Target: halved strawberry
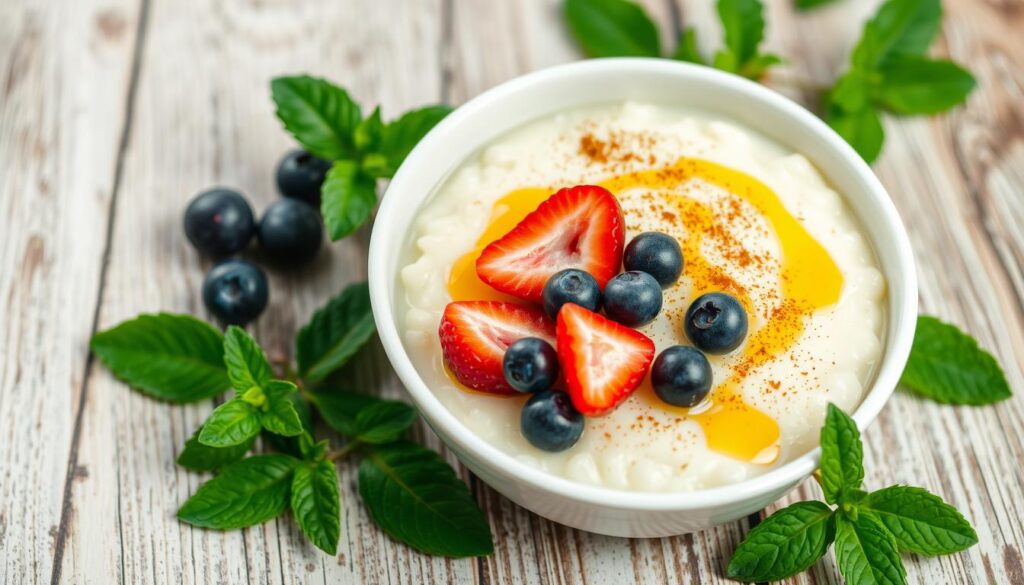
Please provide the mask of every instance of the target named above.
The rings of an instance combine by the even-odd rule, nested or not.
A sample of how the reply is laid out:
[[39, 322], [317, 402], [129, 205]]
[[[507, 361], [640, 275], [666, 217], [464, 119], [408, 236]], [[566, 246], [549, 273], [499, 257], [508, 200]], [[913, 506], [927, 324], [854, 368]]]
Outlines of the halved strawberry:
[[470, 388], [483, 392], [497, 394], [514, 394], [518, 393], [504, 380], [502, 365], [504, 354], [509, 345], [524, 337], [538, 337], [554, 344], [555, 339], [553, 323], [542, 310], [513, 303], [497, 301], [456, 301], [448, 304], [442, 317], [439, 333], [445, 364], [459, 382]]
[[558, 313], [556, 329], [559, 362], [573, 403], [577, 410], [586, 415], [599, 415], [610, 411], [627, 398], [641, 383], [651, 364], [655, 351], [654, 343], [643, 334], [574, 304], [565, 304]]
[[582, 269], [592, 274], [602, 288], [611, 277], [618, 273], [621, 263], [625, 233], [623, 213], [616, 198], [605, 188], [589, 185], [580, 185], [559, 190], [540, 205], [504, 236], [486, 247], [477, 260], [476, 267], [480, 279], [495, 289], [532, 302], [541, 302], [543, 286], [554, 273], [567, 268]]

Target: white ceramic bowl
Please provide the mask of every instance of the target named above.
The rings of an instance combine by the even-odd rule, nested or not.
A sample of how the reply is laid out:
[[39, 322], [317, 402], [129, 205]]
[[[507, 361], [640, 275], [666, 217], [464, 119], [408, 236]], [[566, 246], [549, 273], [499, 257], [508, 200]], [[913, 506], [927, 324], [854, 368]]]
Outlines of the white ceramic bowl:
[[853, 416], [861, 430], [874, 419], [894, 390], [909, 353], [917, 314], [917, 282], [910, 242], [892, 201], [869, 167], [847, 143], [810, 112], [777, 93], [758, 84], [708, 68], [658, 59], [608, 59], [584, 61], [543, 70], [511, 80], [467, 102], [433, 129], [412, 151], [389, 186], [373, 227], [369, 256], [369, 283], [377, 329], [389, 359], [427, 422], [468, 468], [497, 491], [539, 515], [576, 528], [609, 535], [635, 537], [660, 537], [697, 531], [746, 516], [779, 499], [812, 473], [819, 461], [819, 448], [754, 479], [713, 489], [675, 493], [628, 492], [578, 483], [528, 466], [477, 437], [438, 400], [410, 362], [395, 313], [402, 310], [397, 277], [404, 260], [403, 253], [419, 209], [455, 169], [476, 152], [506, 132], [538, 118], [577, 107], [627, 100], [688, 106], [715, 113], [757, 131], [808, 157], [845, 199], [871, 240], [888, 283], [887, 318], [882, 361], [863, 401]]

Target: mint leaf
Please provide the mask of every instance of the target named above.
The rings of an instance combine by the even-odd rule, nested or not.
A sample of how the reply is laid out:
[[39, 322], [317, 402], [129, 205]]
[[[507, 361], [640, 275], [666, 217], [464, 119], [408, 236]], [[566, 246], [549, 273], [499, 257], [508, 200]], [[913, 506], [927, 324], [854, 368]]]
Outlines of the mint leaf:
[[782, 580], [805, 570], [823, 556], [834, 537], [834, 515], [831, 508], [816, 500], [797, 503], [777, 511], [753, 528], [736, 549], [728, 565], [727, 573], [730, 578], [747, 582]]
[[974, 88], [976, 84], [974, 77], [967, 71], [958, 65], [948, 60], [936, 60], [914, 55], [900, 55], [887, 60], [880, 70], [883, 80], [873, 92], [873, 98], [882, 106], [894, 112], [902, 114], [932, 114], [944, 111], [963, 102]]
[[825, 424], [822, 429], [820, 439], [822, 452], [820, 468], [821, 482], [826, 502], [833, 503], [845, 501], [844, 496], [849, 492], [860, 488], [864, 477], [862, 445], [859, 431], [854, 420], [833, 404], [829, 403]]
[[355, 419], [353, 427], [353, 436], [361, 442], [371, 444], [382, 444], [394, 442], [407, 429], [415, 422], [417, 414], [414, 408], [402, 402], [390, 400], [379, 400], [367, 406], [359, 411]]
[[304, 432], [296, 436], [284, 436], [264, 430], [262, 437], [264, 444], [276, 451], [305, 459], [301, 443], [306, 435], [312, 436], [314, 431], [309, 405], [297, 391], [285, 396], [297, 413]]
[[356, 150], [360, 152], [367, 152], [377, 148], [381, 141], [384, 126], [381, 119], [381, 112], [378, 105], [371, 114], [359, 123], [354, 132], [354, 142]]
[[761, 79], [769, 68], [784, 62], [782, 58], [773, 54], [759, 54], [747, 61], [740, 69], [739, 74], [749, 79], [756, 80]]
[[291, 486], [291, 506], [297, 522], [302, 530], [314, 545], [331, 555], [336, 555], [340, 531], [340, 509], [338, 481], [334, 463], [328, 459], [313, 463], [304, 463], [296, 467]]
[[416, 144], [438, 123], [452, 111], [451, 107], [444, 105], [434, 105], [410, 111], [384, 126], [379, 148], [375, 152], [383, 157], [385, 163], [374, 166], [364, 165], [364, 169], [373, 170], [376, 177], [391, 177], [396, 171]]
[[308, 76], [278, 77], [271, 82], [272, 96], [276, 106], [276, 113], [287, 131], [292, 134], [305, 150], [318, 157], [330, 160], [353, 157], [356, 153], [353, 135], [362, 118], [359, 105], [351, 99], [347, 92], [325, 80]]
[[341, 434], [352, 438], [359, 432], [355, 421], [362, 410], [372, 405], [377, 404], [380, 400], [374, 397], [354, 392], [336, 389], [322, 390], [312, 395], [311, 400], [326, 423]]
[[566, 0], [563, 8], [571, 32], [586, 54], [591, 57], [637, 56], [656, 57], [660, 55], [660, 44], [658, 31], [654, 23], [642, 8], [635, 3], [624, 0]]
[[452, 468], [434, 452], [410, 442], [400, 442], [374, 448], [361, 462], [359, 468], [359, 490], [363, 500], [376, 522], [393, 538], [427, 554], [454, 557], [481, 556], [493, 553], [492, 535], [484, 515]]
[[260, 421], [263, 427], [272, 433], [284, 436], [296, 436], [304, 432], [303, 423], [291, 399], [296, 393], [297, 388], [293, 383], [279, 380], [272, 380], [265, 387], [266, 402], [260, 415]]
[[255, 435], [246, 441], [234, 446], [220, 448], [207, 446], [199, 442], [198, 438], [203, 427], [201, 425], [186, 443], [182, 451], [177, 458], [177, 463], [183, 467], [196, 471], [213, 471], [242, 458], [252, 447], [256, 439]]
[[207, 419], [199, 435], [198, 439], [201, 444], [211, 447], [229, 447], [241, 444], [249, 440], [259, 433], [261, 427], [260, 414], [251, 404], [240, 398], [233, 398], [216, 408]]
[[795, 0], [795, 4], [798, 9], [802, 11], [808, 10], [813, 8], [827, 4], [836, 1], [834, 0]]
[[763, 9], [760, 0], [719, 0], [717, 4], [717, 11], [723, 27], [726, 49], [733, 55], [737, 67], [751, 60], [757, 53], [757, 49], [763, 38], [765, 22], [763, 16]]
[[829, 125], [856, 150], [866, 162], [870, 163], [876, 159], [881, 151], [884, 140], [884, 132], [879, 114], [874, 108], [866, 107], [858, 111], [849, 112], [837, 107], [832, 107], [827, 111], [826, 120]]
[[919, 316], [910, 356], [901, 379], [901, 383], [924, 396], [941, 403], [965, 405], [982, 405], [1004, 400], [1012, 395], [1003, 371], [993, 356], [979, 347], [977, 341], [951, 324], [945, 323], [934, 317]]
[[869, 514], [859, 514], [855, 519], [845, 514], [839, 513], [837, 519], [835, 546], [837, 565], [846, 582], [855, 585], [903, 585], [905, 581], [905, 572], [894, 538], [880, 521]]
[[233, 325], [226, 330], [224, 341], [224, 361], [231, 384], [238, 392], [243, 392], [253, 387], [263, 387], [271, 380], [271, 367], [263, 351], [253, 338], [241, 328]]
[[860, 504], [861, 510], [870, 510], [893, 535], [900, 549], [931, 556], [962, 551], [978, 542], [976, 531], [960, 512], [936, 496], [921, 488], [902, 486], [891, 486], [871, 493]]
[[309, 323], [300, 330], [296, 339], [296, 355], [300, 375], [305, 379], [316, 382], [323, 379], [346, 363], [373, 335], [376, 331], [371, 308], [368, 285], [364, 282], [351, 285], [313, 314]]
[[377, 201], [375, 180], [361, 171], [358, 163], [351, 160], [336, 160], [328, 172], [321, 189], [321, 213], [332, 242], [352, 233], [368, 220]]
[[680, 38], [675, 52], [672, 58], [676, 60], [703, 65], [707, 64], [705, 59], [701, 54], [697, 45], [696, 34], [696, 30], [692, 27], [684, 30]]
[[873, 70], [891, 56], [902, 54], [920, 54], [926, 52], [941, 27], [941, 0], [888, 0], [865, 25], [863, 34], [853, 52], [852, 59], [854, 66]]
[[186, 501], [177, 514], [179, 519], [193, 525], [222, 530], [242, 528], [261, 523], [280, 515], [288, 506], [293, 471], [299, 461], [291, 456], [276, 455], [255, 455], [225, 467], [218, 475], [201, 486], [194, 495]]
[[95, 335], [90, 342], [91, 350], [117, 377], [138, 390], [155, 398], [176, 402], [191, 402], [215, 396], [230, 387], [223, 360], [223, 338], [218, 330], [206, 323], [190, 316], [161, 313], [156, 315], [144, 314]]

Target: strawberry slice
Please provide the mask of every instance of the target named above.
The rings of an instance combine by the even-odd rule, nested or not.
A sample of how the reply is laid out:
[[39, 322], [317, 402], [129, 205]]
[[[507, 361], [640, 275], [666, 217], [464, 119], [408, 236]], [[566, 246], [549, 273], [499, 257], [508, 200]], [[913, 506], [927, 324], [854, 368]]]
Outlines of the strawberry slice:
[[477, 260], [476, 269], [481, 280], [499, 291], [533, 302], [541, 302], [543, 286], [554, 273], [567, 268], [581, 269], [590, 273], [602, 288], [609, 279], [619, 272], [625, 233], [623, 213], [616, 198], [605, 188], [589, 185], [580, 185], [559, 190], [540, 205], [504, 236], [486, 247]]
[[504, 354], [509, 345], [524, 337], [538, 337], [554, 344], [554, 325], [542, 310], [513, 303], [497, 301], [457, 301], [448, 304], [442, 317], [439, 334], [445, 364], [458, 381], [471, 389], [494, 394], [518, 394], [504, 379], [502, 364]]
[[557, 316], [556, 336], [559, 361], [573, 403], [577, 410], [586, 415], [599, 415], [608, 412], [626, 399], [638, 387], [648, 371], [655, 353], [654, 343], [643, 334], [574, 304], [565, 304]]

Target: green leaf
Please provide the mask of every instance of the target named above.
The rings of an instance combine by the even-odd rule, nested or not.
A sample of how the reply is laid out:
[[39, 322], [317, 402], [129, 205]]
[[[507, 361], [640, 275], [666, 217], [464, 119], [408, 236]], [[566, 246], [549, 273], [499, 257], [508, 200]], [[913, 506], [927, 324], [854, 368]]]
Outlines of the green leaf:
[[736, 66], [741, 67], [757, 55], [757, 49], [763, 38], [765, 23], [763, 16], [763, 8], [760, 0], [718, 0], [717, 11], [723, 27], [725, 45], [735, 58]]
[[323, 460], [316, 463], [303, 464], [296, 467], [291, 488], [291, 506], [296, 520], [303, 532], [315, 546], [332, 555], [336, 554], [340, 531], [340, 509], [338, 481], [334, 463], [328, 460]]
[[284, 436], [296, 436], [304, 432], [303, 423], [291, 399], [297, 389], [294, 383], [278, 380], [272, 380], [266, 386], [265, 393], [267, 400], [260, 418], [263, 427], [272, 433]]
[[292, 404], [300, 419], [304, 433], [290, 437], [280, 435], [264, 430], [262, 436], [264, 444], [276, 451], [298, 457], [305, 458], [301, 444], [303, 436], [307, 434], [311, 436], [314, 432], [309, 405], [296, 391], [286, 397]]
[[916, 332], [909, 359], [901, 379], [901, 383], [919, 393], [940, 403], [964, 405], [984, 405], [1009, 398], [1011, 393], [1006, 377], [995, 358], [977, 345], [977, 341], [951, 324], [945, 323], [934, 317], [921, 315], [918, 319]]
[[381, 401], [374, 397], [354, 392], [337, 389], [321, 390], [312, 395], [312, 401], [325, 422], [335, 430], [345, 436], [354, 437], [357, 433], [356, 419], [362, 410]]
[[183, 467], [196, 471], [213, 471], [241, 459], [249, 451], [256, 440], [255, 436], [237, 445], [221, 448], [204, 445], [199, 442], [198, 438], [203, 427], [201, 425], [187, 442], [177, 459], [177, 463]]
[[859, 514], [856, 519], [842, 513], [837, 516], [835, 547], [837, 565], [846, 582], [852, 585], [901, 585], [905, 583], [905, 572], [894, 538], [880, 521], [869, 514]]
[[193, 496], [188, 499], [178, 512], [178, 519], [193, 525], [222, 530], [242, 528], [261, 523], [280, 515], [288, 506], [293, 471], [300, 461], [290, 456], [274, 454], [253, 456], [225, 467], [218, 475], [201, 486]]
[[361, 121], [354, 131], [354, 140], [355, 148], [360, 152], [367, 152], [377, 148], [380, 143], [384, 126], [381, 119], [380, 107], [378, 105], [370, 115]]
[[927, 51], [938, 32], [941, 25], [942, 8], [940, 0], [888, 0], [865, 25], [863, 35], [852, 53], [852, 62], [854, 66], [870, 70], [879, 66], [887, 59], [895, 55], [908, 54], [921, 54]]
[[749, 79], [756, 80], [760, 80], [769, 68], [784, 62], [782, 58], [774, 54], [759, 54], [746, 62], [740, 69], [739, 74]]
[[594, 57], [636, 56], [656, 57], [660, 55], [659, 33], [654, 23], [643, 8], [632, 2], [624, 0], [566, 0], [564, 6], [565, 16], [571, 32], [587, 56]]
[[974, 529], [961, 513], [938, 497], [921, 488], [901, 486], [891, 486], [871, 493], [860, 503], [861, 509], [868, 510], [879, 519], [894, 537], [900, 549], [931, 556], [959, 552], [977, 543], [978, 539]]
[[144, 314], [97, 334], [92, 338], [90, 346], [95, 355], [120, 379], [142, 392], [156, 398], [177, 402], [191, 402], [215, 396], [230, 386], [223, 360], [223, 338], [218, 330], [206, 323], [190, 316], [161, 313], [156, 315]]
[[351, 160], [336, 160], [328, 172], [321, 189], [321, 213], [331, 239], [335, 241], [353, 232], [369, 219], [377, 200], [375, 179], [361, 172], [359, 164]]
[[676, 60], [703, 65], [707, 64], [705, 59], [701, 54], [697, 45], [696, 34], [696, 30], [692, 27], [684, 30], [680, 38], [675, 52], [672, 58]]
[[276, 113], [284, 126], [307, 151], [320, 158], [332, 160], [355, 156], [354, 132], [361, 120], [360, 106], [353, 101], [345, 90], [325, 80], [308, 76], [277, 77], [271, 82], [272, 96], [276, 106]]
[[811, 9], [820, 6], [834, 2], [836, 0], [795, 0], [795, 4], [798, 9], [802, 11]]
[[777, 511], [751, 530], [734, 552], [727, 569], [729, 578], [747, 582], [782, 580], [805, 570], [823, 556], [834, 537], [834, 515], [831, 509], [817, 500], [797, 503]]
[[936, 60], [914, 55], [901, 55], [888, 60], [880, 69], [883, 79], [882, 83], [873, 91], [872, 97], [882, 106], [894, 112], [902, 114], [932, 114], [944, 111], [965, 101], [976, 84], [974, 77], [967, 71], [951, 61], [945, 60]]
[[296, 354], [300, 375], [308, 381], [320, 381], [345, 364], [373, 335], [376, 331], [372, 313], [368, 286], [365, 282], [350, 285], [340, 294], [332, 299], [322, 308], [315, 312], [309, 323], [300, 330], [296, 339]]
[[837, 107], [833, 107], [828, 110], [826, 118], [827, 123], [858, 152], [866, 162], [870, 163], [875, 160], [881, 151], [884, 140], [884, 132], [878, 112], [869, 106], [859, 111], [849, 112]]
[[354, 437], [361, 442], [371, 444], [382, 444], [394, 442], [407, 429], [415, 422], [417, 414], [414, 408], [400, 401], [386, 400], [379, 400], [359, 411], [354, 422]]
[[453, 557], [481, 556], [493, 553], [492, 535], [484, 514], [476, 504], [465, 485], [446, 462], [434, 452], [410, 442], [400, 442], [375, 448], [361, 462], [359, 468], [359, 489], [363, 500], [376, 522], [393, 538], [427, 554]]
[[234, 398], [217, 407], [208, 418], [204, 424], [198, 439], [203, 445], [214, 447], [230, 447], [244, 443], [259, 433], [261, 427], [260, 414], [251, 404], [240, 398]]
[[228, 328], [224, 338], [224, 362], [227, 368], [227, 373], [232, 386], [240, 393], [254, 387], [263, 387], [271, 380], [271, 367], [262, 349], [251, 336], [239, 327], [233, 325]]
[[376, 152], [383, 157], [383, 163], [364, 165], [364, 169], [374, 171], [376, 177], [391, 177], [416, 145], [436, 124], [453, 111], [451, 107], [444, 105], [434, 105], [410, 111], [406, 113], [398, 119], [387, 124], [383, 129], [380, 146]]
[[822, 487], [826, 502], [833, 503], [845, 501], [846, 493], [860, 488], [864, 477], [862, 444], [859, 431], [854, 420], [836, 406], [830, 403], [820, 439], [822, 449], [820, 471]]

